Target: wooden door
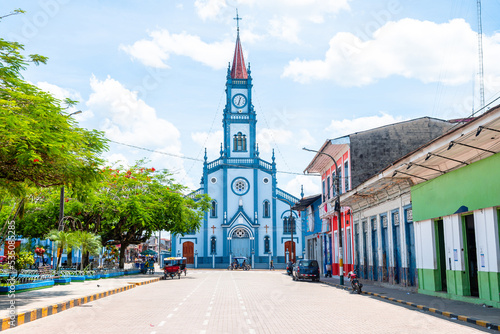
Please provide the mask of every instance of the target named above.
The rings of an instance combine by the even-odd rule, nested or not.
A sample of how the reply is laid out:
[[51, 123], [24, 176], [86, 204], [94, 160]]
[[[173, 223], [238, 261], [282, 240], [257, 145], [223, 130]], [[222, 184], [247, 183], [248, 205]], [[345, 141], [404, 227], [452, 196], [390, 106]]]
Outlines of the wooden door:
[[[294, 264], [296, 260], [295, 243], [294, 241], [293, 243], [290, 241], [286, 241], [285, 244], [285, 257], [288, 251], [289, 257]], [[290, 245], [292, 244], [292, 246]], [[287, 258], [286, 260], [288, 260]]]
[[186, 257], [187, 259], [187, 263], [190, 264], [194, 264], [194, 243], [189, 241], [183, 243], [183, 257]]

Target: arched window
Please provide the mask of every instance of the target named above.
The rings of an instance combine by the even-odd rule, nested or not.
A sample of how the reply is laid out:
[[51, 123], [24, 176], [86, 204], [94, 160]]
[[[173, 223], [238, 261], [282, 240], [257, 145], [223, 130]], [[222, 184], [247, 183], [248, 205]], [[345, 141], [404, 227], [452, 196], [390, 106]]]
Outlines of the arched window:
[[263, 204], [263, 218], [270, 218], [270, 202], [267, 200], [265, 200]]
[[283, 216], [283, 228], [284, 234], [296, 233], [296, 229], [295, 222], [296, 222], [295, 217], [292, 216], [290, 221], [290, 217], [289, 216], [285, 216], [284, 218]]
[[233, 143], [233, 150], [236, 151], [246, 151], [246, 135], [245, 135], [240, 132], [238, 132], [235, 136], [234, 134]]
[[269, 236], [265, 236], [264, 239], [264, 253], [269, 253], [270, 251], [270, 240]]
[[217, 237], [213, 236], [211, 238], [210, 246], [211, 244], [210, 249], [210, 254], [215, 254], [216, 252], [216, 238]]
[[212, 218], [216, 218], [217, 216], [217, 202], [214, 200], [213, 200], [211, 205], [210, 216]]

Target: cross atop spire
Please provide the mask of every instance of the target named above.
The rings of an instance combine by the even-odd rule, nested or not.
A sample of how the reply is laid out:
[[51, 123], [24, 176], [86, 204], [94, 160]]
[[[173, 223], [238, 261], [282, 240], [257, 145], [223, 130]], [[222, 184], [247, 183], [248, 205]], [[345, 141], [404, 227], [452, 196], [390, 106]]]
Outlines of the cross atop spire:
[[236, 8], [236, 17], [232, 19], [236, 20], [237, 24], [237, 31], [239, 35], [239, 20], [241, 20], [243, 19], [238, 16], [238, 11]]

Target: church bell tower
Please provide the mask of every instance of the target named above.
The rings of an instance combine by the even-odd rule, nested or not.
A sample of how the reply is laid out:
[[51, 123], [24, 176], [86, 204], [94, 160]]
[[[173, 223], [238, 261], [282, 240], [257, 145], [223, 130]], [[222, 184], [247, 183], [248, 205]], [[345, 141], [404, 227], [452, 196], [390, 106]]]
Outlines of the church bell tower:
[[[232, 66], [228, 66], [226, 86], [226, 105], [224, 111], [223, 123], [224, 131], [224, 146], [223, 153], [225, 157], [232, 158], [253, 158], [258, 155], [258, 151], [256, 147], [256, 116], [252, 100], [252, 81], [250, 67], [246, 68], [239, 35], [239, 23], [237, 26], [237, 36], [235, 49]], [[237, 22], [242, 18], [237, 17]]]

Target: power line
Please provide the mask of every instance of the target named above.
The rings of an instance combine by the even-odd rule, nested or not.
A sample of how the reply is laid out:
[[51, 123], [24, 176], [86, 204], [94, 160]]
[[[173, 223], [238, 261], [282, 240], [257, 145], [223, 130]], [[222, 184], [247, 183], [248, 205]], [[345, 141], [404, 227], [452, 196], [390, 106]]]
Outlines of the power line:
[[201, 159], [184, 156], [170, 153], [164, 152], [146, 148], [141, 147], [133, 145], [123, 143], [108, 139], [109, 141], [117, 144], [134, 148], [142, 150], [165, 155], [179, 158], [184, 159], [190, 160], [203, 162], [203, 160]]
[[[133, 145], [123, 143], [108, 139], [111, 142], [121, 145], [131, 147], [137, 149], [146, 151], [165, 155], [194, 161], [203, 162], [205, 161], [202, 159], [179, 155], [161, 151], [145, 148]], [[276, 172], [278, 173], [295, 175], [314, 176], [318, 176], [320, 175], [310, 174], [306, 174], [297, 172], [285, 171], [281, 171], [277, 170]], [[238, 168], [253, 169], [258, 169], [260, 168], [242, 165], [228, 164], [221, 164], [221, 166], [229, 166]]]

